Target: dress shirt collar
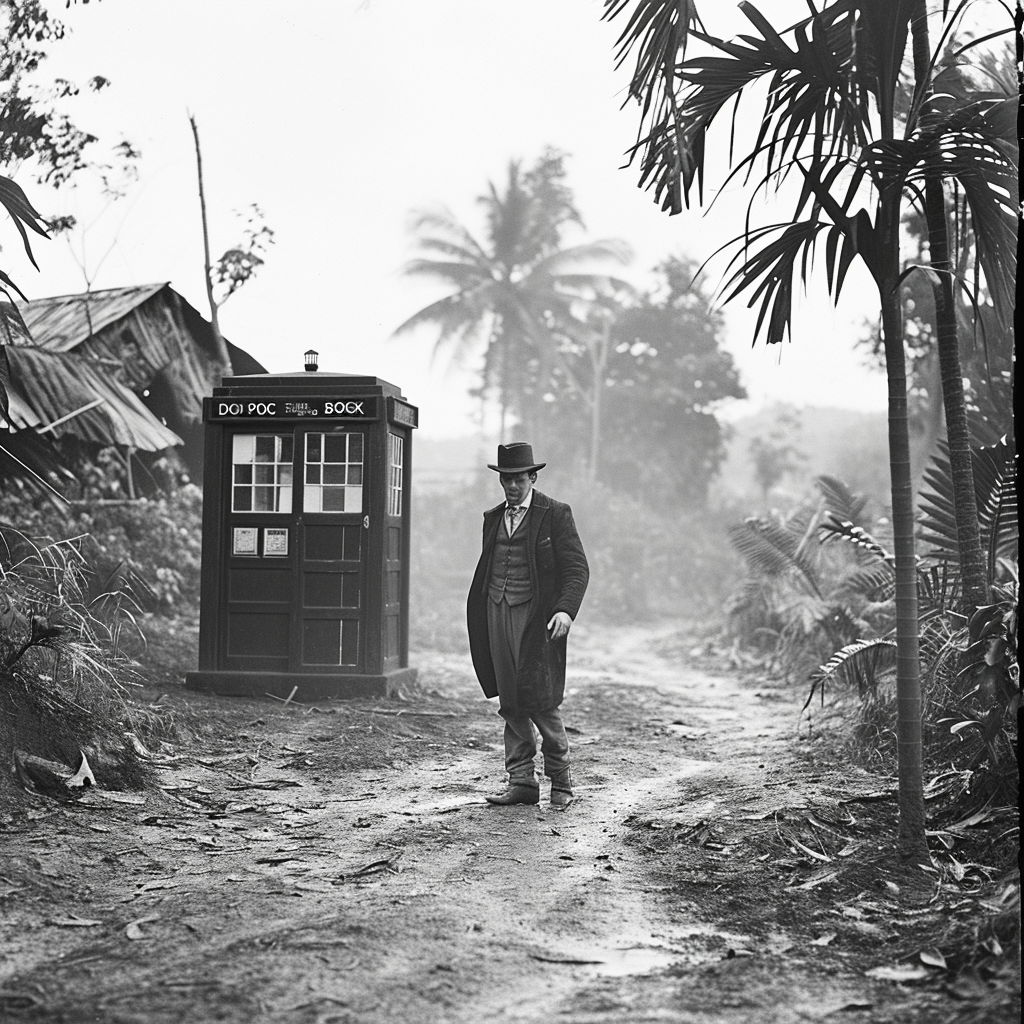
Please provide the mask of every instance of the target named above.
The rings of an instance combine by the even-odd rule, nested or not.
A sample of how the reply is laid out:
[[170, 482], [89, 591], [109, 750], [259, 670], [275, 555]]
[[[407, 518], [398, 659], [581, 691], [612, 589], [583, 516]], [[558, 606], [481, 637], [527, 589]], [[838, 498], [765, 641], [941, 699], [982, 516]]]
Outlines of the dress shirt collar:
[[[525, 498], [516, 507], [522, 509], [524, 514], [528, 509], [532, 502], [534, 492], [534, 488], [532, 486]], [[506, 501], [504, 512], [506, 513], [510, 507]]]

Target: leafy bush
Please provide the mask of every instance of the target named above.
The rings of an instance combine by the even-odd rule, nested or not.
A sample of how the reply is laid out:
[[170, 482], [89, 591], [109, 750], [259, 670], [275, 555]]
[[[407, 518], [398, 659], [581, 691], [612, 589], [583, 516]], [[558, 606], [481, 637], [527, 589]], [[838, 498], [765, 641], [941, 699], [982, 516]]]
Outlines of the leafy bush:
[[63, 506], [23, 491], [0, 495], [0, 527], [14, 528], [32, 538], [61, 541], [74, 540], [83, 557], [83, 569], [89, 581], [88, 593], [94, 596], [114, 590], [128, 590], [142, 610], [165, 613], [198, 602], [200, 578], [202, 495], [198, 487], [188, 484], [170, 492], [131, 501], [83, 501]]
[[[816, 482], [820, 494], [787, 513], [777, 512], [751, 517], [729, 528], [729, 540], [746, 564], [747, 577], [726, 602], [726, 632], [735, 643], [761, 655], [771, 668], [789, 679], [804, 678], [837, 648], [889, 628], [893, 614], [892, 596], [867, 569], [883, 552], [863, 526], [886, 524], [869, 516], [866, 500], [852, 492], [836, 478], [821, 475]], [[828, 531], [837, 520], [849, 524], [848, 546], [823, 543], [822, 530]]]
[[119, 649], [124, 626], [132, 624], [132, 609], [123, 591], [89, 597], [89, 578], [79, 545], [72, 540], [37, 544], [21, 532], [0, 527], [0, 800], [10, 796], [15, 756], [28, 755], [77, 767], [85, 753], [98, 783], [112, 789], [142, 785], [150, 775], [131, 740], [131, 705], [127, 664]]

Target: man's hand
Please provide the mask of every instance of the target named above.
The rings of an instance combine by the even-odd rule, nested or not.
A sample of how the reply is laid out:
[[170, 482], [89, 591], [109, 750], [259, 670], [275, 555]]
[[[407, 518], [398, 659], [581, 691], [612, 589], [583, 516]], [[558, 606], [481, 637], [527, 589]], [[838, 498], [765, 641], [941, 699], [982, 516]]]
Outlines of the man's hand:
[[557, 639], [567, 635], [573, 622], [572, 618], [565, 612], [560, 611], [555, 613], [546, 626], [551, 640]]

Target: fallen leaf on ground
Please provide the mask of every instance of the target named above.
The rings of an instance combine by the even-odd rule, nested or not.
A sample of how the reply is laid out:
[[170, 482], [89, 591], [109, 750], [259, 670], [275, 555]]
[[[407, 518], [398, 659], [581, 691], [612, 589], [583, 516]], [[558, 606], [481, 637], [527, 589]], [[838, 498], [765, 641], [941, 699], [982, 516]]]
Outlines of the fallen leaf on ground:
[[130, 940], [141, 940], [146, 937], [142, 931], [141, 925], [159, 920], [159, 915], [150, 915], [132, 921], [127, 924], [125, 928], [126, 937]]
[[866, 976], [882, 980], [887, 980], [899, 983], [913, 982], [928, 978], [930, 974], [926, 967], [909, 965], [883, 966], [874, 968], [865, 972]]
[[72, 914], [65, 918], [56, 918], [51, 920], [51, 924], [62, 927], [92, 927], [101, 925], [103, 921], [82, 918], [77, 915]]
[[383, 873], [397, 873], [400, 854], [396, 854], [392, 857], [375, 861], [349, 872], [344, 872], [339, 875], [341, 881]]
[[827, 855], [811, 849], [796, 839], [792, 837], [791, 842], [802, 851], [818, 861], [831, 862], [832, 858]]
[[833, 932], [823, 934], [811, 941], [811, 945], [822, 946], [827, 946], [837, 937], [837, 933]]
[[796, 885], [788, 886], [787, 890], [809, 890], [826, 883], [832, 881], [838, 877], [838, 871], [834, 869], [823, 868], [816, 872], [804, 882]]
[[231, 790], [255, 789], [262, 790], [275, 790], [292, 787], [301, 787], [302, 783], [296, 780], [286, 779], [272, 779], [274, 780], [255, 781], [242, 784], [229, 785], [224, 788]]
[[918, 955], [920, 960], [926, 965], [943, 969], [947, 969], [947, 963], [942, 953], [937, 949], [933, 947], [921, 950]]
[[126, 793], [100, 790], [90, 788], [78, 801], [79, 806], [102, 806], [110, 802], [136, 805], [142, 805], [146, 802], [144, 797]]
[[602, 964], [607, 962], [603, 960], [587, 959], [571, 957], [563, 957], [533, 953], [526, 954], [531, 958], [542, 962], [575, 965], [589, 965]]

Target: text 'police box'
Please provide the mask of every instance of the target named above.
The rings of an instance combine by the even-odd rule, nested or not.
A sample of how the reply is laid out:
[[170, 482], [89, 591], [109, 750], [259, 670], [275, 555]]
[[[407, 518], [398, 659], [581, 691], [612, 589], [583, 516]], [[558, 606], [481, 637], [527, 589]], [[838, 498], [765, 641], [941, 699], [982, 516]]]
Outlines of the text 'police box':
[[409, 528], [412, 430], [417, 426], [418, 409], [406, 402], [397, 387], [378, 378], [320, 372], [227, 377], [204, 403], [205, 463], [199, 670], [186, 674], [186, 687], [226, 694], [293, 696], [294, 700], [386, 694], [416, 677], [408, 664]]

